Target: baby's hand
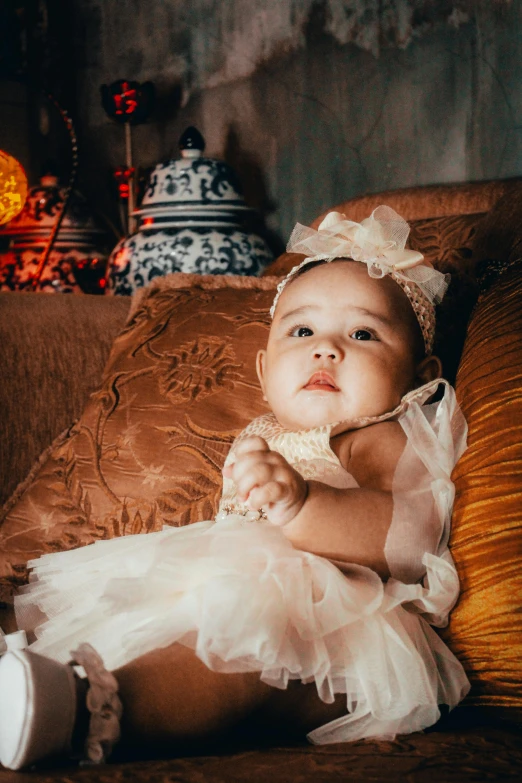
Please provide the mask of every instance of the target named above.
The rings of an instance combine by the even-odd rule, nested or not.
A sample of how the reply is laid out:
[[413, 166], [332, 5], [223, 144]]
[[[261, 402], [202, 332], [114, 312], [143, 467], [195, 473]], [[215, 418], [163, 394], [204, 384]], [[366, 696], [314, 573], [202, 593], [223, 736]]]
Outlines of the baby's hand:
[[247, 504], [250, 509], [255, 510], [263, 508], [270, 522], [276, 525], [284, 525], [289, 522], [298, 514], [305, 502], [308, 491], [307, 483], [278, 452], [271, 451], [264, 438], [253, 436], [243, 440], [236, 448], [235, 462], [223, 468], [223, 475], [233, 480], [236, 484], [238, 500]]

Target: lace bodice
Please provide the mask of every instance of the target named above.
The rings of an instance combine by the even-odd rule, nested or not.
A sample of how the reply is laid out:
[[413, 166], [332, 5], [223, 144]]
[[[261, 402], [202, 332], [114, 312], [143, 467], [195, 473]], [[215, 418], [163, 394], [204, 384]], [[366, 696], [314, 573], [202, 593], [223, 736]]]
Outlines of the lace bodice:
[[[227, 457], [225, 465], [233, 463], [235, 458], [235, 450], [238, 444], [247, 437], [260, 436], [266, 441], [271, 449], [278, 452], [306, 479], [317, 479], [328, 485], [339, 488], [358, 487], [357, 481], [342, 466], [338, 458], [331, 448], [330, 441], [333, 425], [331, 424], [310, 430], [292, 432], [283, 428], [271, 412], [252, 421], [236, 439]], [[231, 513], [239, 513], [252, 520], [260, 518], [260, 512], [249, 510], [245, 505], [238, 502], [234, 482], [230, 479], [224, 477], [223, 492], [219, 508], [218, 516]]]
[[[341, 465], [330, 444], [331, 437], [349, 429], [355, 429], [393, 418], [397, 418], [413, 403], [422, 403], [435, 392], [442, 379], [437, 379], [406, 394], [395, 409], [378, 416], [360, 418], [351, 422], [340, 422], [324, 425], [314, 429], [295, 432], [286, 430], [277, 420], [273, 413], [268, 413], [253, 420], [235, 440], [225, 462], [225, 466], [234, 462], [237, 445], [245, 438], [256, 435], [262, 437], [272, 449], [278, 452], [306, 479], [316, 479], [336, 488], [350, 488], [359, 486], [354, 478]], [[260, 512], [252, 511], [238, 501], [234, 484], [229, 478], [224, 478], [223, 491], [219, 506], [217, 519], [231, 513], [238, 513], [250, 520], [256, 520], [265, 516]]]

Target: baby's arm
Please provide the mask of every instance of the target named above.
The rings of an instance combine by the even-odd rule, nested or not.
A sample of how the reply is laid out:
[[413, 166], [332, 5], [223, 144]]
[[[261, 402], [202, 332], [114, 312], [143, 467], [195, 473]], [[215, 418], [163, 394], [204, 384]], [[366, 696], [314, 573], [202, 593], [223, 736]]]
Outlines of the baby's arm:
[[252, 508], [264, 508], [270, 521], [283, 526], [283, 532], [295, 547], [335, 560], [356, 563], [370, 567], [385, 579], [389, 576], [384, 550], [387, 534], [392, 520], [393, 502], [391, 490], [395, 468], [405, 446], [406, 438], [400, 425], [395, 422], [384, 422], [364, 429], [338, 436], [332, 444], [343, 466], [354, 476], [360, 487], [352, 489], [338, 489], [314, 480], [306, 481], [286, 461], [279, 453], [270, 451], [265, 441], [257, 437], [243, 440], [235, 463], [227, 468], [227, 474], [236, 482], [239, 497]]

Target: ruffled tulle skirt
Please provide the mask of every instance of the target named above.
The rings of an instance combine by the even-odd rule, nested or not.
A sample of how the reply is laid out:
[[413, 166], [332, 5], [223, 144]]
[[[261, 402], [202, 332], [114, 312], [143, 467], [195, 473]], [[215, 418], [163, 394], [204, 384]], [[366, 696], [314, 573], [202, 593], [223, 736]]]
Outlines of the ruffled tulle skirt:
[[15, 600], [19, 626], [35, 632], [37, 638], [30, 649], [65, 663], [80, 642], [90, 642], [101, 655], [108, 669], [115, 669], [151, 650], [178, 642], [190, 647], [209, 668], [223, 672], [259, 672], [263, 682], [284, 689], [291, 678], [315, 684], [320, 698], [328, 703], [339, 693], [347, 694], [347, 715], [312, 732], [308, 739], [317, 743], [347, 741], [370, 737], [389, 737], [426, 728], [439, 718], [438, 704], [456, 705], [468, 690], [468, 682], [460, 664], [422, 616], [401, 606], [400, 589], [385, 586], [372, 570], [353, 565], [343, 573], [326, 559], [293, 548], [279, 529], [267, 523], [247, 523], [243, 517], [231, 515], [218, 522], [202, 522], [183, 528], [164, 528], [161, 532], [102, 541], [73, 551], [46, 555], [32, 562], [32, 581]]

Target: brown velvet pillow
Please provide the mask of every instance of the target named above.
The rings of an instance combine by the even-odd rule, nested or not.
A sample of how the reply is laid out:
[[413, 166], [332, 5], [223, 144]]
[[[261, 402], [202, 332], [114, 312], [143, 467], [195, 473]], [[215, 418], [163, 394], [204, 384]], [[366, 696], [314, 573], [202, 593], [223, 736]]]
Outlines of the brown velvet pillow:
[[479, 303], [471, 321], [457, 380], [457, 393], [469, 427], [468, 448], [455, 469], [456, 499], [454, 510], [451, 546], [461, 580], [461, 598], [451, 617], [448, 637], [452, 648], [464, 665], [473, 685], [468, 701], [473, 704], [515, 707], [522, 713], [522, 378], [522, 267], [520, 263], [504, 273]]
[[[386, 204], [394, 209], [409, 222], [428, 219], [483, 213], [488, 212], [502, 197], [507, 196], [513, 200], [519, 199], [522, 188], [522, 178], [507, 179], [464, 183], [454, 183], [413, 187], [381, 192], [359, 196], [332, 207], [328, 211], [334, 210], [348, 215], [351, 219], [359, 222], [370, 215], [373, 210], [381, 204]], [[316, 228], [326, 212], [314, 221], [312, 225]]]
[[137, 296], [129, 321], [114, 343], [99, 391], [94, 393], [78, 422], [56, 440], [6, 508], [0, 532], [0, 580], [5, 601], [13, 587], [26, 581], [26, 561], [43, 553], [81, 546], [99, 539], [157, 530], [164, 525], [182, 525], [213, 517], [221, 488], [221, 467], [234, 436], [254, 417], [266, 411], [255, 372], [255, 353], [266, 341], [269, 322], [268, 311], [274, 295], [275, 279], [174, 275], [161, 279]]

